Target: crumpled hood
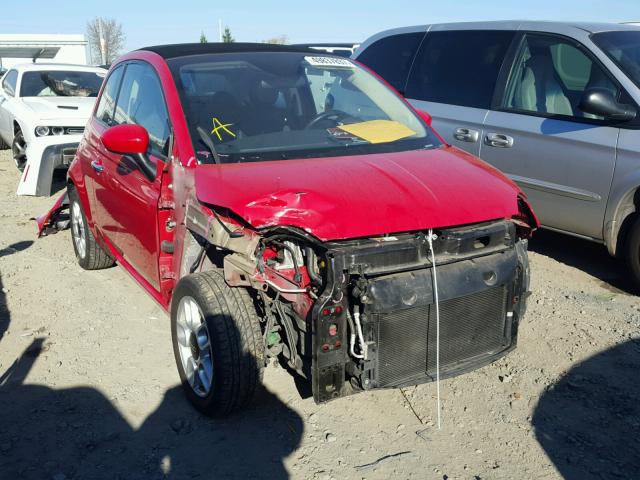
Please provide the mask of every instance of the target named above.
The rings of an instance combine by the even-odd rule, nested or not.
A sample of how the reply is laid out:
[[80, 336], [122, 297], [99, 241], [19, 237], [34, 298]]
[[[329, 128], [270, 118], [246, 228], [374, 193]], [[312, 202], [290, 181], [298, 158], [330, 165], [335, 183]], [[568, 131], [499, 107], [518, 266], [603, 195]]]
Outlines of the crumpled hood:
[[21, 100], [33, 113], [37, 117], [44, 120], [51, 119], [51, 120], [66, 119], [83, 120], [83, 125], [88, 120], [92, 112], [96, 99], [92, 97], [25, 97]]
[[518, 212], [517, 196], [520, 191], [517, 186], [494, 168], [474, 157], [453, 147], [443, 147], [435, 150], [421, 150], [384, 154], [217, 165], [198, 165], [195, 172], [197, 197], [203, 203], [228, 208], [256, 228], [279, 225], [298, 227], [324, 241], [420, 230], [468, 224], [512, 216]]

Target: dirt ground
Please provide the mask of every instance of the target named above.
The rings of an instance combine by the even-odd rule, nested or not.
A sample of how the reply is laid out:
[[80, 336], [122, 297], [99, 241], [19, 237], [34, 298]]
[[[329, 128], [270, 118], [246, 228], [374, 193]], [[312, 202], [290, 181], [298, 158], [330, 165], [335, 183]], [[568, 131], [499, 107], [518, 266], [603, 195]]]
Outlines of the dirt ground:
[[0, 478], [55, 479], [257, 478], [274, 479], [557, 479], [640, 478], [640, 300], [629, 293], [622, 270], [602, 246], [542, 231], [531, 243], [532, 289], [527, 316], [521, 325], [517, 350], [491, 366], [442, 382], [442, 430], [436, 428], [435, 384], [358, 394], [320, 406], [300, 397], [293, 380], [283, 369], [270, 366], [266, 371], [263, 390], [250, 410], [223, 421], [203, 418], [182, 398], [171, 348], [168, 318], [121, 268], [85, 273], [76, 263], [68, 231], [36, 241], [33, 217], [47, 210], [53, 199], [15, 196], [18, 173], [6, 151], [0, 152]]

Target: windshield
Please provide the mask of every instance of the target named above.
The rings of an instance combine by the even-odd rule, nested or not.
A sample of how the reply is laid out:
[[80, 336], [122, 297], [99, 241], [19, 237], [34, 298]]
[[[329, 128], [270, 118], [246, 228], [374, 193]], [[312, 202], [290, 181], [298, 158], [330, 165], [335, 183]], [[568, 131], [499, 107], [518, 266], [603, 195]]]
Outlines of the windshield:
[[619, 31], [605, 32], [594, 34], [591, 37], [594, 43], [609, 56], [632, 81], [640, 88], [640, 30], [636, 31]]
[[180, 93], [198, 160], [203, 163], [224, 163], [376, 153], [433, 147], [441, 144], [414, 112], [377, 78], [347, 59], [315, 53], [277, 52], [254, 52], [183, 57], [168, 61]]
[[34, 71], [32, 72], [25, 72], [22, 77], [20, 92], [20, 97], [49, 97], [53, 96], [76, 97], [96, 97], [100, 89], [105, 74], [98, 72], [74, 71]]

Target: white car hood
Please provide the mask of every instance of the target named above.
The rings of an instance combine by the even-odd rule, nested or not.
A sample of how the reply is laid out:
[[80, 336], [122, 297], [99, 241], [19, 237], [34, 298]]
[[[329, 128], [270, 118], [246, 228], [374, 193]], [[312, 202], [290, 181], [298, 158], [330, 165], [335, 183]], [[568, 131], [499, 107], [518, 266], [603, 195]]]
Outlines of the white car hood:
[[52, 119], [73, 119], [88, 120], [92, 112], [96, 99], [93, 97], [55, 97], [25, 97], [21, 99], [24, 105], [30, 109], [36, 117], [43, 120]]

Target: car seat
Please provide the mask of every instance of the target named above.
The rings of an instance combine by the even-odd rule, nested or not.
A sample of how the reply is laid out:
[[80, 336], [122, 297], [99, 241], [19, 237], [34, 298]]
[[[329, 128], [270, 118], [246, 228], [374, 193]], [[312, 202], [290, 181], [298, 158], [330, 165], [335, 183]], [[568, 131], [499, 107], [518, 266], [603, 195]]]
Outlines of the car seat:
[[531, 56], [524, 64], [520, 81], [517, 85], [513, 97], [512, 106], [518, 109], [537, 112], [572, 116], [574, 113], [569, 99], [565, 93], [556, 71], [550, 51], [548, 47], [531, 48]]
[[276, 105], [281, 94], [279, 89], [275, 88], [265, 80], [258, 80], [252, 85], [249, 95], [249, 104], [243, 113], [242, 126], [244, 132], [248, 135], [255, 135], [282, 131], [286, 122], [286, 111]]

